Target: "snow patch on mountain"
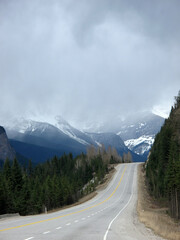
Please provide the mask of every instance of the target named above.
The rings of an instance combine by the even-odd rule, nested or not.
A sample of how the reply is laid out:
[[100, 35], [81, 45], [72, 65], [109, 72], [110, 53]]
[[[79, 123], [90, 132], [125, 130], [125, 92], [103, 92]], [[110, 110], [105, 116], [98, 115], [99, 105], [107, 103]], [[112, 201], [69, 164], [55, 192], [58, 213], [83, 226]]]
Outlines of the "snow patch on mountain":
[[97, 141], [94, 142], [100, 147], [102, 147], [102, 144]]
[[155, 136], [153, 135], [142, 135], [141, 137], [132, 139], [129, 139], [124, 142], [127, 147], [131, 150], [135, 152], [135, 153], [139, 155], [143, 155], [145, 152], [149, 151], [154, 142], [154, 140]]
[[69, 136], [71, 138], [75, 140], [84, 145], [89, 145], [89, 143], [83, 139], [77, 136], [77, 132], [79, 136], [79, 134], [85, 135], [85, 133], [80, 130], [78, 130], [74, 128], [64, 119], [60, 116], [56, 116], [56, 121], [57, 121], [55, 125], [55, 126], [65, 134]]
[[40, 123], [32, 120], [29, 120], [21, 118], [22, 119], [18, 119], [14, 120], [13, 124], [11, 126], [7, 126], [5, 127], [9, 130], [7, 131], [11, 130], [15, 130], [14, 129], [18, 132], [23, 134], [27, 133], [31, 133], [32, 131], [32, 133], [38, 130], [38, 131], [42, 133], [47, 129], [52, 127], [52, 125], [47, 123], [43, 122]]
[[7, 132], [10, 138], [15, 139], [18, 134], [25, 136], [26, 134], [36, 136], [41, 136], [41, 134], [47, 133], [51, 135], [56, 132], [58, 132], [58, 134], [66, 135], [67, 137], [72, 139], [79, 143], [85, 145], [83, 146], [87, 146], [91, 144], [95, 144], [89, 136], [85, 133], [84, 132], [73, 127], [65, 120], [60, 116], [56, 116], [55, 119], [54, 124], [46, 123], [48, 122], [38, 122], [33, 120], [21, 118], [17, 119], [13, 119], [13, 120], [9, 126], [5, 126], [7, 130]]

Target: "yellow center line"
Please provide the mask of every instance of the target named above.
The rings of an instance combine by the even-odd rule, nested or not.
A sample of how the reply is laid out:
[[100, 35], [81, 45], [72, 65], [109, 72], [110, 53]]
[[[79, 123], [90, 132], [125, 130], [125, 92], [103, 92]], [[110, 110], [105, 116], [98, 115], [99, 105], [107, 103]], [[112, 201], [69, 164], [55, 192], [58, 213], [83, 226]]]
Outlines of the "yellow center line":
[[125, 171], [127, 167], [125, 167], [123, 171], [122, 175], [118, 184], [115, 189], [108, 198], [99, 203], [86, 208], [81, 210], [70, 213], [47, 219], [35, 222], [29, 223], [22, 225], [17, 226], [4, 229], [1, 229], [0, 232], [6, 231], [9, 230], [23, 227], [32, 225], [36, 224], [50, 221], [54, 220], [68, 216], [69, 216], [79, 213], [83, 212], [96, 207], [108, 201], [115, 193], [119, 187], [123, 178]]

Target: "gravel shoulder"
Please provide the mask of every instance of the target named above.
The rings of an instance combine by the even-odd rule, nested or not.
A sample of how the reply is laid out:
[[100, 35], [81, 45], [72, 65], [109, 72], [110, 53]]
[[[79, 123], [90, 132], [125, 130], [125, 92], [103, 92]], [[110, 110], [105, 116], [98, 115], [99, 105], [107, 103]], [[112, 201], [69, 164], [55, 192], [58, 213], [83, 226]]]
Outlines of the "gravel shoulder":
[[149, 195], [145, 182], [145, 174], [143, 166], [143, 164], [139, 164], [138, 167], [138, 193], [137, 210], [139, 221], [143, 223], [146, 227], [151, 229], [158, 235], [166, 239], [171, 240], [179, 240], [180, 238], [180, 222], [176, 222], [171, 218], [167, 215], [167, 208], [163, 207], [160, 207], [158, 203]]
[[112, 231], [114, 231], [117, 238], [115, 239], [122, 240], [163, 240], [165, 239], [155, 234], [151, 229], [147, 227], [141, 222], [139, 220], [137, 212], [138, 191], [138, 171], [139, 163], [134, 174], [134, 179], [132, 189], [132, 196], [131, 200], [127, 206], [114, 223], [112, 227]]

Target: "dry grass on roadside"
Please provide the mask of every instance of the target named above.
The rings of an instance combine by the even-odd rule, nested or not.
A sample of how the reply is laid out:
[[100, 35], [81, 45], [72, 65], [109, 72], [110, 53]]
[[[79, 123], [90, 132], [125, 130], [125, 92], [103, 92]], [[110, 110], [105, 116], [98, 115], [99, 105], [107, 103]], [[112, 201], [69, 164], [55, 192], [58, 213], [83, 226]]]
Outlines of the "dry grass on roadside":
[[140, 221], [150, 228], [157, 234], [163, 237], [164, 238], [171, 240], [180, 240], [180, 222], [176, 222], [172, 219], [166, 214], [166, 208], [160, 208], [155, 202], [152, 197], [148, 194], [147, 189], [145, 183], [145, 174], [143, 171], [143, 166], [142, 164], [138, 166], [138, 199], [137, 210], [139, 218]]

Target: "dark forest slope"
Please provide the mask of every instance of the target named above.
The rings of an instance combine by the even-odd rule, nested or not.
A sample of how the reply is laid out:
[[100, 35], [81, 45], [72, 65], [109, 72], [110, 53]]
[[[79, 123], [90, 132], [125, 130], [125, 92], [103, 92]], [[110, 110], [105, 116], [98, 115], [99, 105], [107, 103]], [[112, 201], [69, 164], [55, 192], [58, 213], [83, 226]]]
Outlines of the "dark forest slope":
[[146, 173], [151, 192], [157, 198], [161, 198], [167, 200], [169, 203], [169, 212], [172, 217], [180, 219], [180, 91], [178, 95], [175, 99], [176, 101], [174, 107], [172, 107], [171, 112], [169, 118], [165, 122], [160, 131], [156, 136], [155, 141], [151, 150], [151, 153], [147, 162]]

